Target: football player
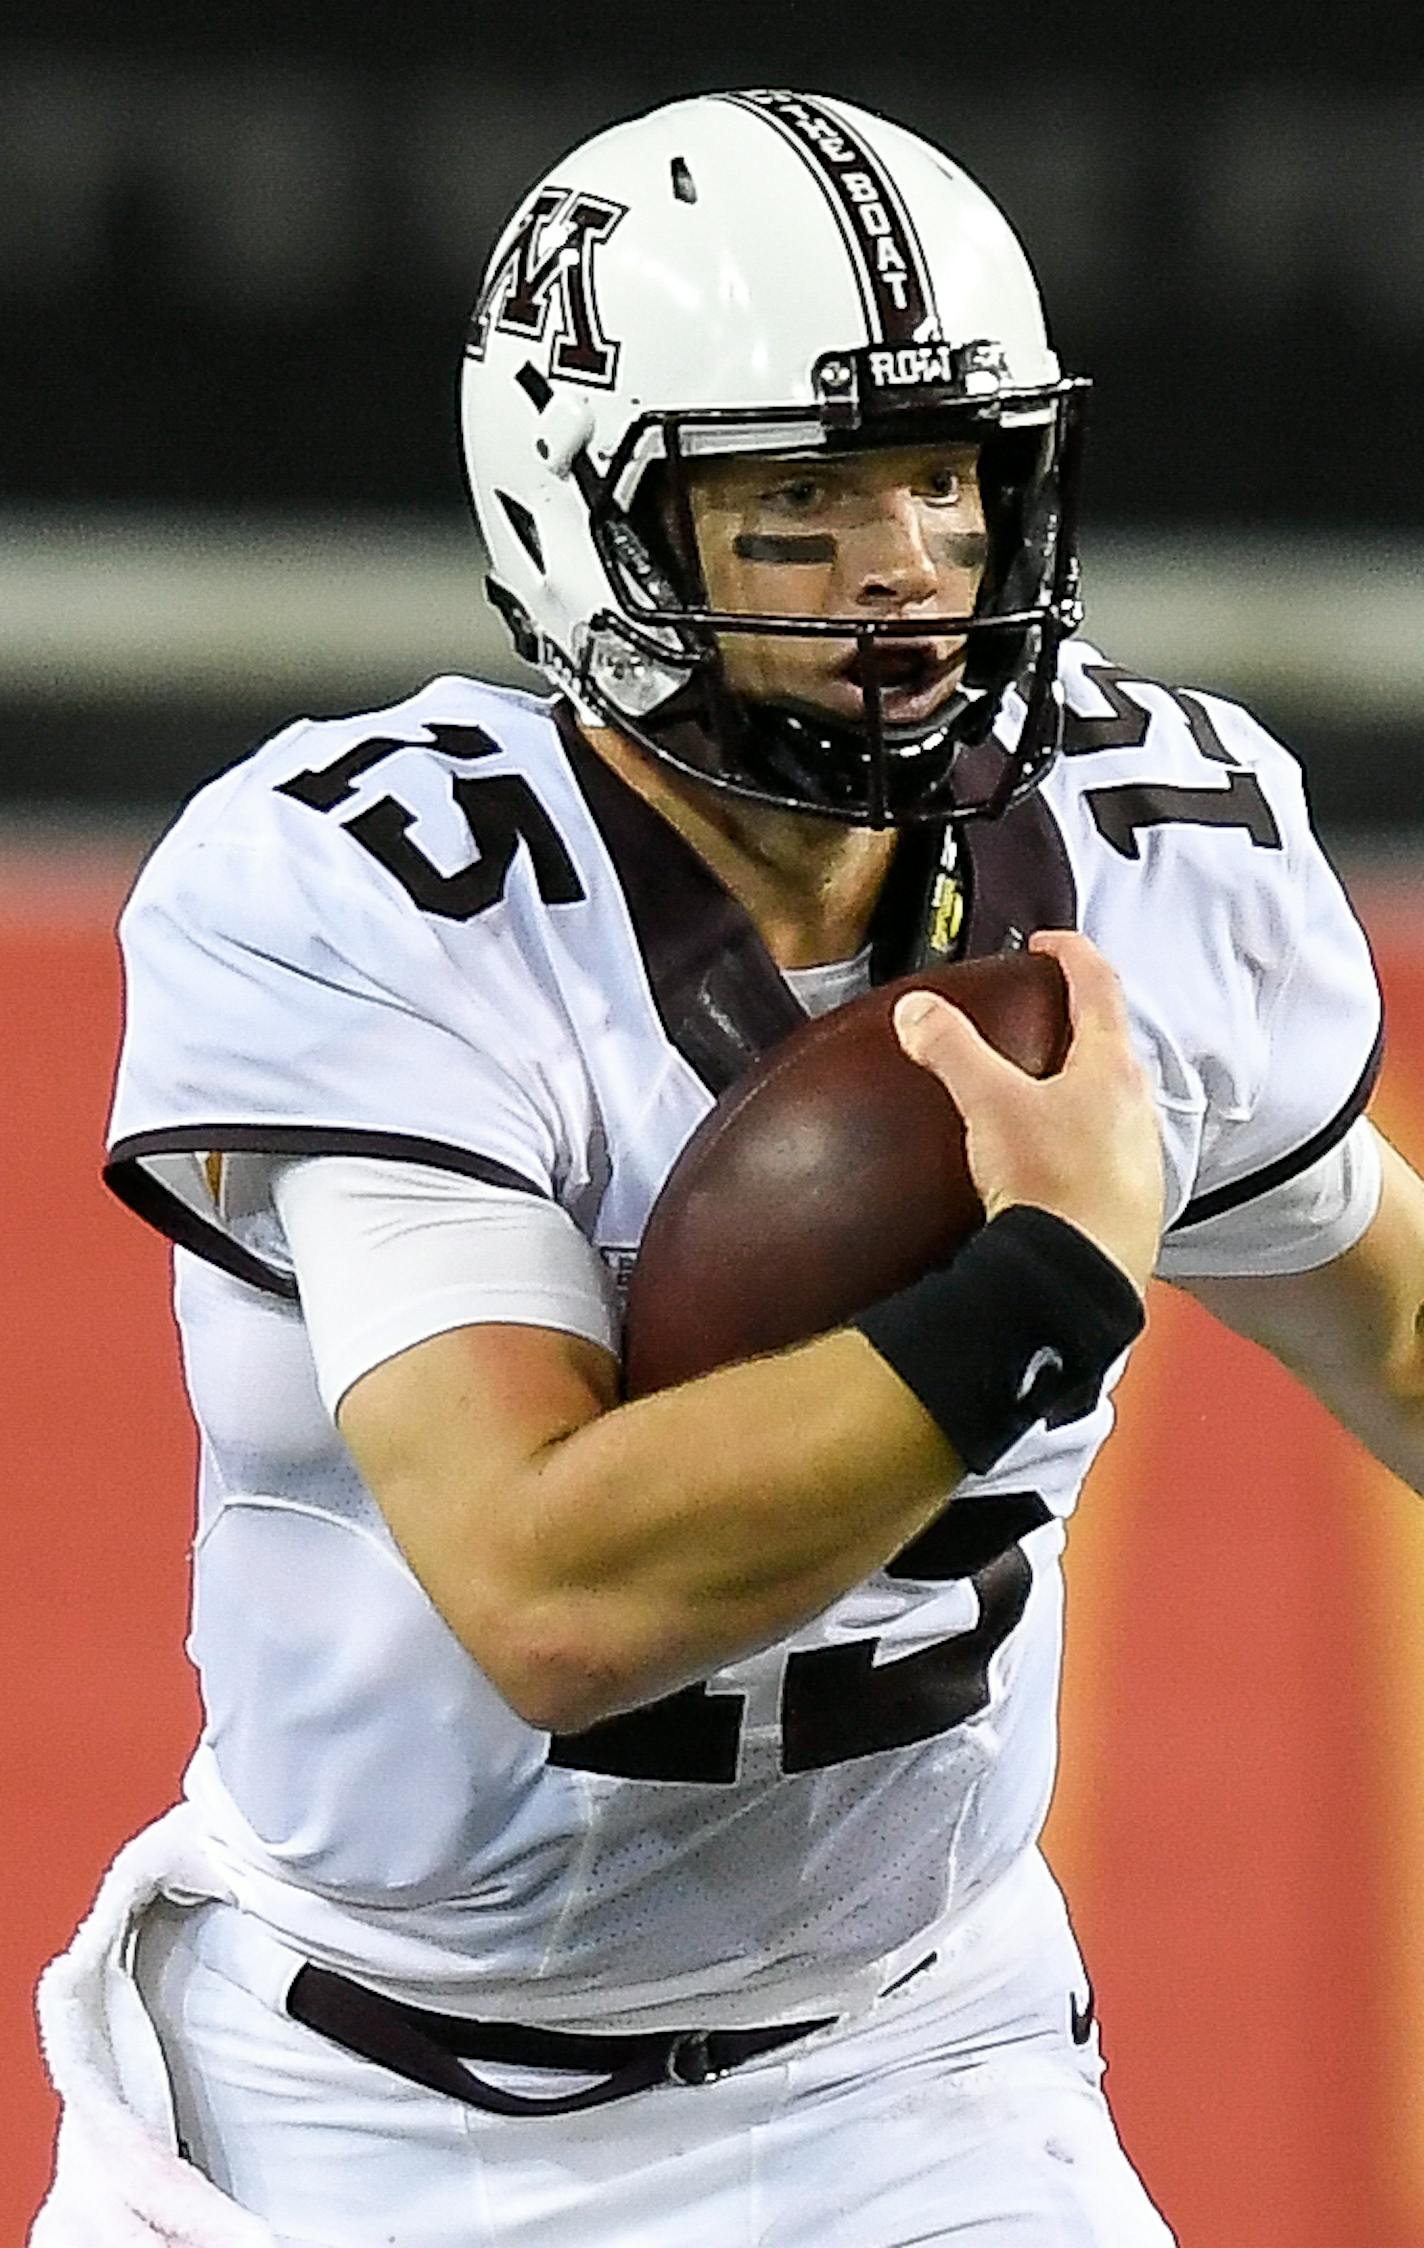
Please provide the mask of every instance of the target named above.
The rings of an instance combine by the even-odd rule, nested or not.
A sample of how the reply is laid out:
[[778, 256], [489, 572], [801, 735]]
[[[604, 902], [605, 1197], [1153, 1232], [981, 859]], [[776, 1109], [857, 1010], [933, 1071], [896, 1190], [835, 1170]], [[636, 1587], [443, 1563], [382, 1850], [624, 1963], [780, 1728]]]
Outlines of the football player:
[[[1311, 834], [1296, 766], [1240, 708], [1126, 673], [1080, 639], [1074, 527], [1084, 383], [1059, 370], [1024, 253], [992, 201], [937, 149], [840, 101], [762, 92], [693, 98], [597, 136], [532, 191], [495, 249], [470, 329], [463, 404], [467, 463], [498, 605], [552, 699], [444, 677], [388, 711], [293, 727], [194, 800], [144, 870], [123, 921], [129, 1002], [108, 1176], [174, 1243], [186, 1376], [203, 1443], [193, 1642], [206, 1714], [181, 1805], [122, 1855], [41, 2005], [66, 2117], [44, 2248], [109, 2238], [409, 2247], [1144, 2248], [1170, 2239], [1113, 2133], [1082, 1962], [1037, 1842], [1052, 1783], [1064, 1534], [1155, 1269], [1290, 1361], [1397, 1471], [1424, 1485], [1424, 1189], [1366, 1120], [1381, 1018], [1366, 942]], [[915, 966], [1029, 943], [1061, 961], [1074, 1015], [1067, 1066], [1039, 1084], [996, 1058], [942, 999], [901, 1002], [900, 1036], [961, 1104], [989, 1221], [953, 1264], [832, 1333], [632, 1404], [620, 1402], [618, 1287], [673, 1158], [716, 1098], [797, 1022]]]

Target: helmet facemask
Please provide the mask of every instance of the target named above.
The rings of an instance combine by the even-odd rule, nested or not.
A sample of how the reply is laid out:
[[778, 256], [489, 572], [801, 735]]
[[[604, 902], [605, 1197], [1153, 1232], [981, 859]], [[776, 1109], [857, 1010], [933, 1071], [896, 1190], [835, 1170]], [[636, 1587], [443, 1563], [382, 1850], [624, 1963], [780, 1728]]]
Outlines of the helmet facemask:
[[[895, 353], [864, 350], [824, 355], [814, 372], [818, 407], [649, 412], [634, 420], [603, 476], [585, 455], [571, 465], [613, 599], [590, 619], [578, 656], [578, 698], [607, 723], [689, 778], [774, 806], [873, 827], [998, 815], [1037, 783], [1056, 752], [1062, 717], [1055, 686], [1058, 644], [1080, 621], [1074, 533], [1084, 382], [1068, 379], [1029, 392], [1005, 387], [991, 346], [928, 346]], [[973, 448], [983, 517], [984, 555], [972, 607], [944, 615], [809, 615], [714, 606], [709, 597], [692, 490], [699, 463], [711, 456], [763, 456], [809, 463], [880, 450]], [[734, 683], [734, 645], [752, 634], [761, 640], [842, 645], [861, 696], [855, 718]], [[951, 689], [910, 723], [895, 723], [893, 683], [906, 672], [894, 643], [958, 642], [961, 652]], [[995, 722], [1013, 690], [1023, 715], [1011, 750], [990, 741]]]

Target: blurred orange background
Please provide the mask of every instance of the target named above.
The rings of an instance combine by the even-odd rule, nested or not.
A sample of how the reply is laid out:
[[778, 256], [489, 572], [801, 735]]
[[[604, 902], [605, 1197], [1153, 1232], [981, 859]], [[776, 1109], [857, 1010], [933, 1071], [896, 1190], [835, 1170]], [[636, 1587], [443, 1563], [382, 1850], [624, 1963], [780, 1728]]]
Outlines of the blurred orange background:
[[[1424, 1512], [1273, 1367], [1162, 1289], [1125, 1390], [1121, 1424], [1072, 1532], [1064, 1770], [1050, 1838], [1098, 1989], [1114, 2104], [1126, 2143], [1187, 2248], [1424, 2248], [1424, 1812]], [[0, 2174], [0, 2241], [19, 2243], [47, 2178], [53, 2110], [37, 2057], [28, 1996], [40, 1963], [65, 1942], [114, 1846], [172, 1798], [198, 1713], [182, 1645], [194, 1448], [179, 1387], [164, 1247], [106, 1197], [96, 1178], [120, 1002], [112, 923], [132, 862], [111, 849], [5, 855], [0, 948], [6, 1027], [4, 1266], [10, 1279], [4, 1481], [12, 1594], [1, 1681], [6, 1914], [0, 1924], [0, 2077], [7, 2089], [10, 2157]], [[1387, 986], [1391, 1050], [1377, 1118], [1416, 1161], [1424, 1160], [1424, 899], [1379, 882], [1356, 888]]]

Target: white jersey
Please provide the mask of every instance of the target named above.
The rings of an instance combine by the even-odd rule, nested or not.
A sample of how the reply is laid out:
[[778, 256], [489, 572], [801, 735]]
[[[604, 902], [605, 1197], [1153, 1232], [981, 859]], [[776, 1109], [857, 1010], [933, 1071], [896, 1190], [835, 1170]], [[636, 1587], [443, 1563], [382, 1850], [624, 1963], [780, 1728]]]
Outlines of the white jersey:
[[[831, 2010], [882, 1962], [966, 1907], [1035, 1846], [1054, 1775], [1064, 1523], [1112, 1417], [1107, 1397], [1084, 1419], [1031, 1433], [900, 1557], [777, 1647], [575, 1738], [552, 1738], [516, 1717], [451, 1635], [402, 1561], [323, 1404], [270, 1181], [274, 1157], [357, 1154], [407, 1160], [552, 1199], [615, 1276], [626, 1271], [669, 1166], [716, 1096], [804, 1014], [748, 919], [694, 853], [542, 701], [447, 677], [391, 711], [294, 727], [200, 794], [147, 864], [122, 922], [129, 1000], [108, 1176], [125, 1199], [179, 1244], [179, 1320], [202, 1454], [193, 1644], [206, 1718], [187, 1784], [230, 1892], [304, 1956], [445, 2011], [571, 2026], [758, 2022]], [[938, 831], [904, 838], [871, 937], [879, 981], [947, 948], [992, 952], [1042, 926], [1081, 926], [1118, 967], [1161, 1114], [1169, 1204], [1164, 1273], [1302, 1267], [1336, 1252], [1309, 1201], [1283, 1192], [1339, 1142], [1363, 1107], [1377, 1062], [1380, 1008], [1366, 943], [1310, 832], [1295, 764], [1237, 708], [1134, 681], [1081, 645], [1065, 652], [1066, 751], [1038, 794], [941, 860]]]

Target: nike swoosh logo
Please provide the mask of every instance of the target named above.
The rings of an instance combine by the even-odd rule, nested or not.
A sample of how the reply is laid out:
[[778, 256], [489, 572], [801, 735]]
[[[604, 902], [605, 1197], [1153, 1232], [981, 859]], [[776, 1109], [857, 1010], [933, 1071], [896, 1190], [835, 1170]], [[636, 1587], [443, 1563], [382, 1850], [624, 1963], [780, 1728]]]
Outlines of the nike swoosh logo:
[[1045, 1373], [1057, 1374], [1064, 1371], [1064, 1363], [1060, 1354], [1050, 1346], [1044, 1346], [1035, 1351], [1024, 1372], [1017, 1391], [1017, 1402], [1027, 1401], [1041, 1375]]

